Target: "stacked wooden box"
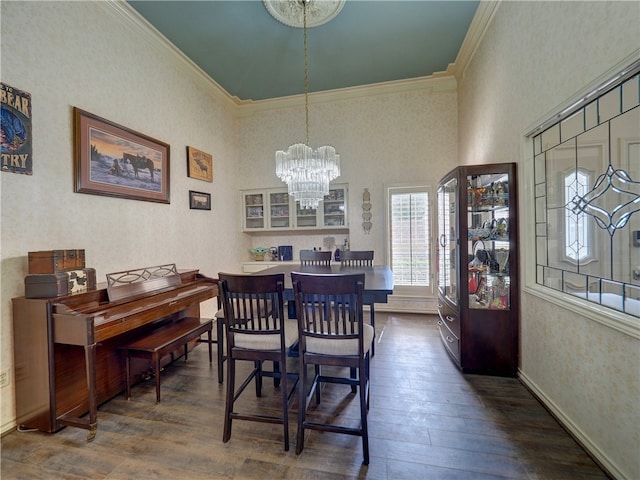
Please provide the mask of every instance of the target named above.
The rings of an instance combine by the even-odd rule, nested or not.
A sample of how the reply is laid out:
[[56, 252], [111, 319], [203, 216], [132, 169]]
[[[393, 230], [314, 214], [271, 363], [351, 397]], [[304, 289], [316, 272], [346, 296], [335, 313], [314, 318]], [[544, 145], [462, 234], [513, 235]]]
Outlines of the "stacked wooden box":
[[96, 273], [94, 268], [85, 268], [85, 249], [76, 249], [74, 250], [55, 250], [28, 252], [28, 274], [25, 278], [25, 298], [50, 298], [84, 291], [96, 287]]

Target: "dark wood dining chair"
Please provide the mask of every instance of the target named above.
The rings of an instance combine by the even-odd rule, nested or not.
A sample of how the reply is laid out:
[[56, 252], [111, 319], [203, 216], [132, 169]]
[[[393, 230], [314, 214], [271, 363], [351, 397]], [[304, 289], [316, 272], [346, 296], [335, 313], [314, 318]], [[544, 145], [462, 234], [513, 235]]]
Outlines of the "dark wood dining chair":
[[371, 250], [367, 251], [363, 251], [345, 250], [340, 252], [340, 260], [342, 265], [347, 266], [353, 267], [362, 266], [373, 266], [374, 253], [375, 252]]
[[[197, 339], [199, 343], [203, 343], [216, 344], [216, 354], [218, 358], [218, 383], [222, 383], [224, 379], [224, 370], [223, 365], [226, 358], [224, 351], [224, 310], [222, 307], [222, 296], [218, 295], [216, 298], [218, 305], [218, 310], [215, 315], [216, 331], [216, 339], [201, 338]], [[213, 280], [218, 286], [218, 279]]]
[[[299, 340], [296, 320], [286, 320], [283, 300], [284, 274], [260, 275], [244, 275], [219, 273], [219, 284], [223, 304], [226, 341], [226, 353], [227, 375], [223, 442], [230, 440], [233, 420], [243, 420], [276, 424], [282, 424], [284, 429], [284, 451], [289, 450], [288, 406], [296, 390], [298, 375], [287, 371], [287, 351]], [[282, 410], [279, 416], [255, 413], [237, 412], [235, 402], [254, 379], [256, 398], [262, 395], [262, 377], [273, 377], [276, 385], [280, 384], [282, 399]], [[254, 363], [254, 367], [236, 390], [236, 361], [249, 361]], [[264, 361], [272, 361], [274, 366], [273, 371], [268, 371], [263, 368]], [[289, 390], [289, 378], [296, 379]]]
[[224, 373], [223, 364], [226, 359], [225, 350], [224, 317], [224, 309], [221, 295], [217, 296], [218, 310], [215, 315], [216, 327], [217, 358], [218, 381], [221, 385], [223, 383]]
[[[315, 430], [361, 436], [365, 466], [369, 462], [367, 415], [369, 406], [369, 351], [373, 337], [373, 328], [363, 321], [362, 300], [365, 274], [315, 274], [291, 272], [296, 305], [299, 336], [299, 374], [298, 393], [299, 403], [296, 454], [303, 452], [305, 430]], [[343, 384], [357, 390], [360, 407], [360, 424], [356, 427], [342, 425], [329, 421], [340, 413], [324, 411], [325, 422], [307, 420], [307, 410], [314, 396], [317, 404], [321, 402], [322, 383]], [[314, 374], [309, 383], [307, 367], [312, 365]], [[324, 375], [321, 369], [325, 366], [332, 367], [329, 375]], [[314, 415], [324, 415], [317, 411]], [[311, 386], [307, 392], [306, 385]]]
[[[341, 266], [350, 267], [373, 267], [374, 251], [371, 250], [367, 251], [360, 251], [346, 250], [341, 252], [340, 256]], [[364, 304], [369, 306], [370, 312], [370, 323], [374, 329], [375, 334], [375, 309], [374, 302], [372, 301]], [[374, 337], [371, 349], [371, 356], [375, 356], [375, 337]]]
[[330, 266], [332, 254], [331, 251], [324, 251], [304, 250], [300, 250], [300, 260], [302, 266]]
[[[210, 340], [202, 338], [198, 339], [200, 343], [216, 343], [217, 357], [218, 383], [222, 384], [224, 376], [223, 369], [223, 364], [226, 358], [225, 354], [224, 327], [224, 312], [221, 295], [217, 295], [217, 307], [218, 309], [215, 315], [216, 332], [216, 336], [215, 340]], [[219, 282], [216, 279], [216, 284]]]

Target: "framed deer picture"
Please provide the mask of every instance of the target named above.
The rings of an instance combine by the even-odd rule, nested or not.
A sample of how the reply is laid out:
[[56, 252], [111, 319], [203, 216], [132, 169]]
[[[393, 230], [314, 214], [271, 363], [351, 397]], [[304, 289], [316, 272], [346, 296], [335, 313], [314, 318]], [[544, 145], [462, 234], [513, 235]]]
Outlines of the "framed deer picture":
[[74, 106], [74, 146], [75, 192], [170, 204], [169, 188], [170, 163], [170, 146], [163, 142], [82, 110]]
[[209, 182], [213, 182], [213, 160], [212, 155], [199, 150], [193, 147], [187, 146], [187, 173], [189, 177]]

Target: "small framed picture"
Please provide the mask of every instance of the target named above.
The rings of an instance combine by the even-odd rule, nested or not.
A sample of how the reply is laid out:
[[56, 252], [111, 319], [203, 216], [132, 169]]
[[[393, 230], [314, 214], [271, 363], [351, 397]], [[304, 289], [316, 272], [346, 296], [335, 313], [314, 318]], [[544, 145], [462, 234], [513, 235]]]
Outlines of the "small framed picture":
[[203, 210], [211, 210], [211, 194], [209, 193], [193, 191], [189, 191], [189, 201], [190, 209]]
[[212, 155], [199, 150], [191, 146], [187, 146], [187, 169], [188, 177], [209, 182], [213, 182], [213, 160]]

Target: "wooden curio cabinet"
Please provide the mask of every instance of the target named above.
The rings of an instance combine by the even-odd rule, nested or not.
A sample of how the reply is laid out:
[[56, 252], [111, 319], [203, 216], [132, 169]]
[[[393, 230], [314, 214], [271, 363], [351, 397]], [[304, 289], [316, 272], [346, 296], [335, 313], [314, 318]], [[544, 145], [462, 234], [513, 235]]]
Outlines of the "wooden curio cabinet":
[[439, 330], [444, 345], [454, 362], [465, 372], [509, 376], [516, 375], [518, 364], [519, 310], [518, 281], [518, 241], [516, 163], [458, 166], [440, 181], [437, 194], [438, 226], [437, 259]]

